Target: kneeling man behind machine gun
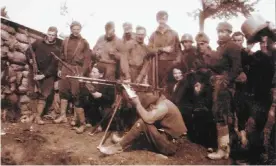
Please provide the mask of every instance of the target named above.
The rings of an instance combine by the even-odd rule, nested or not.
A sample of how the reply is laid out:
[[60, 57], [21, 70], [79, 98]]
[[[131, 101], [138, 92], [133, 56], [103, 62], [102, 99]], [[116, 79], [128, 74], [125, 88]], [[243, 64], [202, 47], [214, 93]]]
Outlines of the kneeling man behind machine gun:
[[89, 91], [91, 93], [95, 92], [95, 88], [92, 84], [97, 85], [97, 84], [109, 86], [114, 86], [115, 88], [116, 96], [117, 94], [116, 100], [113, 105], [113, 111], [110, 113], [105, 115], [101, 121], [95, 126], [91, 132], [91, 136], [92, 135], [94, 134], [96, 130], [105, 119], [109, 118], [111, 113], [112, 113], [112, 115], [109, 122], [107, 127], [106, 128], [104, 135], [98, 147], [99, 148], [101, 147], [104, 142], [105, 141], [108, 130], [115, 115], [121, 104], [122, 98], [122, 93], [125, 92], [128, 97], [131, 98], [138, 96], [134, 93], [133, 89], [134, 90], [138, 92], [153, 92], [160, 91], [164, 90], [160, 88], [155, 88], [150, 85], [146, 84], [129, 83], [125, 83], [120, 81], [114, 81], [102, 79], [98, 79], [87, 77], [82, 77], [72, 70], [67, 63], [63, 61], [57, 56], [53, 53], [52, 53], [57, 60], [65, 67], [73, 73], [74, 73], [74, 76], [67, 75], [66, 78], [71, 79], [76, 79], [80, 82], [83, 82], [85, 86]]

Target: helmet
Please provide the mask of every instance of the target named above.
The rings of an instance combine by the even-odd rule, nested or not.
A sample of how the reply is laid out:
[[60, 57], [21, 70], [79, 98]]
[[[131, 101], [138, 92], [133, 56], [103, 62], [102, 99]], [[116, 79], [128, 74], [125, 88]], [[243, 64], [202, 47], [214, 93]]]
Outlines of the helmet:
[[189, 41], [193, 42], [193, 38], [191, 34], [185, 33], [187, 34], [184, 34], [181, 38], [181, 42], [185, 41]]

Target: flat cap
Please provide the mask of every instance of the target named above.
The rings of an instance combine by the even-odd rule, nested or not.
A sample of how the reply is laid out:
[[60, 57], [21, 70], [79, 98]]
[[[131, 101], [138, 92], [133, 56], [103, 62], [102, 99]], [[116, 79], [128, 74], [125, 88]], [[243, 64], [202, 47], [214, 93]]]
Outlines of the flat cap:
[[128, 22], [124, 22], [126, 23], [123, 23], [123, 28], [125, 33], [131, 33], [133, 29], [132, 28], [132, 24]]
[[75, 27], [73, 26], [78, 26], [82, 27], [80, 23], [81, 22], [75, 21], [73, 21], [70, 26], [70, 28]]
[[105, 24], [105, 28], [106, 30], [110, 30], [115, 28], [115, 26], [114, 22], [110, 21]]
[[233, 28], [231, 24], [227, 22], [220, 22], [217, 27], [217, 31], [220, 30], [227, 30], [231, 32], [232, 32], [232, 28]]
[[162, 10], [160, 11], [158, 11], [156, 15], [156, 19], [163, 18], [161, 17], [167, 16], [168, 18], [168, 13], [166, 11]]
[[210, 42], [210, 40], [209, 38], [205, 33], [201, 32], [197, 34], [195, 38], [196, 42], [199, 43], [203, 43], [201, 42], [208, 43]]

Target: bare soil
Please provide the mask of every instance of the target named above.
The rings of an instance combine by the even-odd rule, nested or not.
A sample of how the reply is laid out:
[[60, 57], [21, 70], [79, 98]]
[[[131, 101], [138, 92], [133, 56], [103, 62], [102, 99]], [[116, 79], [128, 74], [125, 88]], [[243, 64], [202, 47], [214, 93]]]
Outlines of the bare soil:
[[[88, 135], [89, 129], [84, 134], [76, 134], [74, 130], [71, 130], [70, 124], [53, 124], [49, 121], [43, 126], [34, 124], [12, 123], [2, 123], [2, 129], [7, 133], [1, 136], [1, 160], [2, 164], [45, 164], [62, 165], [93, 164], [113, 164], [111, 165], [120, 164], [129, 164], [133, 165], [140, 164], [153, 164], [157, 165], [172, 164], [206, 164], [210, 165], [231, 164], [231, 159], [227, 160], [223, 160], [213, 161], [206, 158], [207, 152], [206, 148], [193, 143], [188, 140], [184, 143], [176, 155], [168, 158], [142, 148], [136, 148], [142, 145], [138, 141], [135, 148], [122, 153], [110, 156], [105, 156], [99, 152], [96, 148], [101, 140], [103, 132], [93, 136]], [[111, 144], [110, 141], [110, 137], [105, 141], [105, 145]]]

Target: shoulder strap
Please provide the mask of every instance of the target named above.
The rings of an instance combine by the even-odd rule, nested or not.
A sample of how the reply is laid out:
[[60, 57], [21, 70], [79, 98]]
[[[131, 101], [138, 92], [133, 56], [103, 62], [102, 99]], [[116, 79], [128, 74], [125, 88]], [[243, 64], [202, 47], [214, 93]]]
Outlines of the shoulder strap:
[[66, 37], [64, 41], [64, 54], [66, 60], [67, 58], [67, 53], [68, 47], [69, 37]]
[[73, 54], [72, 59], [74, 58], [76, 54], [79, 49], [81, 44], [84, 39], [82, 38], [80, 39], [79, 40], [77, 46]]

